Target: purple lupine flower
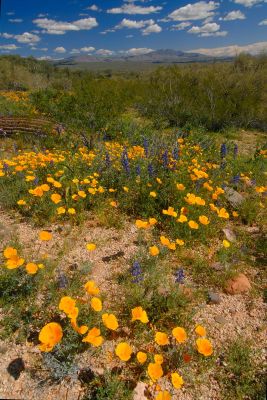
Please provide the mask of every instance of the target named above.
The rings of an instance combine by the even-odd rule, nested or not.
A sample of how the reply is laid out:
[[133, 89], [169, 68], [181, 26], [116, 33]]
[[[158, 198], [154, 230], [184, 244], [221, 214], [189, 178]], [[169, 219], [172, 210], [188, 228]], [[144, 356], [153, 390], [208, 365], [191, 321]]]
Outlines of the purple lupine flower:
[[174, 146], [176, 147], [173, 149], [173, 153], [172, 156], [173, 154], [173, 159], [175, 159], [177, 161], [179, 158], [179, 151], [178, 146]]
[[162, 157], [163, 165], [163, 166], [166, 170], [168, 167], [169, 162], [168, 161], [168, 152], [166, 149], [163, 153]]
[[131, 269], [131, 273], [134, 279], [131, 281], [134, 283], [138, 283], [142, 281], [143, 279], [141, 266], [139, 262], [137, 261], [135, 261]]
[[151, 178], [154, 174], [154, 169], [152, 163], [149, 163], [148, 168], [148, 173]]
[[235, 175], [232, 179], [232, 183], [236, 185], [237, 184], [240, 182], [240, 175], [238, 174], [239, 175]]
[[234, 158], [236, 158], [238, 154], [238, 145], [236, 144], [234, 144], [234, 148], [233, 152], [234, 154]]
[[175, 272], [174, 276], [175, 274], [175, 282], [178, 283], [183, 284], [185, 279], [185, 277], [184, 270], [181, 268], [180, 268]]
[[225, 143], [224, 142], [221, 146], [220, 151], [221, 158], [225, 158], [227, 153], [227, 148]]
[[7, 163], [5, 161], [3, 164], [3, 169], [6, 173], [7, 172], [9, 167]]
[[36, 177], [33, 182], [35, 186], [36, 185], [37, 186], [39, 182], [39, 178], [37, 177]]
[[143, 146], [144, 148], [146, 158], [148, 158], [149, 152], [149, 144], [147, 138], [144, 138]]
[[137, 165], [136, 168], [136, 175], [139, 176], [141, 175], [141, 169], [140, 165]]

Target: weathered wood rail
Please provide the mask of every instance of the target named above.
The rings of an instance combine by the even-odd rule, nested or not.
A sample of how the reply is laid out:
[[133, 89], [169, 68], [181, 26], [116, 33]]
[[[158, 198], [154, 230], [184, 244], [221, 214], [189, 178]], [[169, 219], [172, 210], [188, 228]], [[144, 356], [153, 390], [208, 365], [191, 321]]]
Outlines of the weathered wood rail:
[[0, 116], [0, 136], [7, 136], [18, 133], [46, 134], [48, 129], [54, 128], [53, 124], [45, 119], [37, 118], [15, 117], [4, 116]]

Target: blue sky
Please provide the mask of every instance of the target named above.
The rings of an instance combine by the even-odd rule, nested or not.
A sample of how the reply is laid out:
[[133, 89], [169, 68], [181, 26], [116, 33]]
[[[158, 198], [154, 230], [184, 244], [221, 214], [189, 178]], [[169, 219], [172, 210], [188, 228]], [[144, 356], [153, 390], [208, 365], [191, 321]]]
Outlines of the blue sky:
[[223, 55], [233, 55], [243, 50], [258, 53], [267, 50], [267, 0], [243, 0], [185, 1], [172, 0], [168, 1], [152, 0], [17, 0], [2, 0], [2, 13], [0, 21], [0, 54], [19, 54], [23, 56], [33, 55], [38, 58], [60, 58], [83, 54], [113, 55], [120, 54], [139, 54], [162, 48], [168, 48], [187, 51], [196, 50], [204, 54]]

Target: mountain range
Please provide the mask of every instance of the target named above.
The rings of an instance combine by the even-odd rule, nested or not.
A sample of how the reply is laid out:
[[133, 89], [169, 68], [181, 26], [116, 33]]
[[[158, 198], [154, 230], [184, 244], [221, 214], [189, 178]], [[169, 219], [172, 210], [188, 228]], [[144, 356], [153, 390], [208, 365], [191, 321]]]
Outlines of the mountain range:
[[203, 54], [178, 51], [167, 49], [161, 49], [138, 55], [125, 55], [104, 56], [91, 54], [85, 55], [79, 55], [56, 61], [56, 65], [61, 66], [70, 66], [79, 64], [96, 63], [113, 63], [117, 62], [134, 63], [151, 63], [155, 64], [174, 63], [210, 62], [215, 60], [219, 58], [203, 55]]

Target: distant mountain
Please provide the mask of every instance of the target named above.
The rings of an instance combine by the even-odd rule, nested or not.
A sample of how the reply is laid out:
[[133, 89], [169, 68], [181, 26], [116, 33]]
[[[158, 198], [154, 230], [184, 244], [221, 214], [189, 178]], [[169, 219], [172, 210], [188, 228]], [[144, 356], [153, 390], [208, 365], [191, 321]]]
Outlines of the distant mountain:
[[159, 49], [161, 50], [152, 51], [148, 53], [139, 55], [117, 55], [111, 56], [89, 55], [80, 55], [71, 57], [61, 60], [56, 61], [55, 64], [59, 66], [74, 66], [78, 64], [91, 63], [100, 63], [129, 62], [156, 63], [160, 64], [169, 63], [181, 63], [204, 62], [209, 62], [215, 59], [212, 57], [196, 53], [189, 53], [181, 51], [177, 51], [169, 49]]

